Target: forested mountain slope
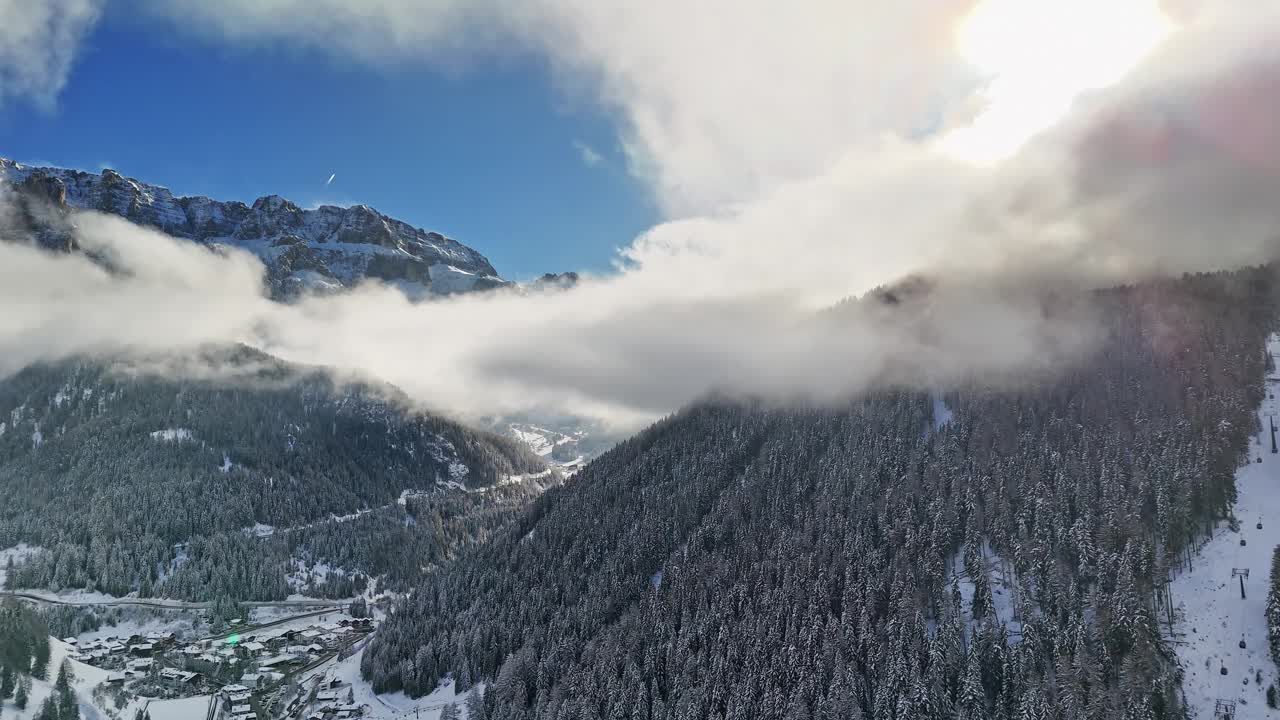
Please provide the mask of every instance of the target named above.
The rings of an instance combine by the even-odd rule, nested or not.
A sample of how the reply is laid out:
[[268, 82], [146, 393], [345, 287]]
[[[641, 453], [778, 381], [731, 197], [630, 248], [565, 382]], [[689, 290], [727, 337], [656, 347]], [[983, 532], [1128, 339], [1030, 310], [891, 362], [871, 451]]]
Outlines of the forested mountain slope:
[[[1180, 718], [1179, 671], [1156, 622], [1168, 568], [1233, 498], [1233, 472], [1244, 457], [1261, 395], [1265, 337], [1276, 321], [1273, 267], [1142, 284], [1095, 294], [1105, 336], [1089, 361], [1050, 381], [1016, 390], [971, 386], [947, 391], [944, 404], [915, 392], [880, 392], [833, 409], [783, 410], [711, 401], [682, 411], [598, 458], [564, 486], [547, 492], [511, 527], [425, 581], [384, 626], [363, 657], [363, 672], [380, 689], [423, 694], [450, 672], [463, 687], [487, 679], [483, 719], [669, 718], [1092, 719]], [[994, 597], [988, 566], [1001, 566], [1017, 586], [1013, 597]]]
[[[285, 578], [299, 559], [361, 573], [405, 578], [446, 554], [454, 542], [492, 523], [485, 508], [524, 491], [515, 486], [483, 496], [477, 492], [518, 475], [543, 472], [544, 464], [519, 443], [434, 416], [410, 412], [389, 387], [333, 384], [322, 372], [288, 365], [242, 347], [203, 358], [211, 364], [241, 369], [237, 382], [179, 381], [125, 371], [102, 362], [73, 362], [31, 367], [0, 383], [0, 549], [22, 542], [47, 549], [8, 574], [10, 585], [157, 594], [188, 599], [281, 599], [292, 590]], [[454, 500], [437, 496], [444, 486], [454, 488]], [[417, 551], [412, 559], [392, 561], [407, 551]], [[348, 582], [331, 592], [350, 595]], [[416, 528], [416, 510], [429, 521]]]

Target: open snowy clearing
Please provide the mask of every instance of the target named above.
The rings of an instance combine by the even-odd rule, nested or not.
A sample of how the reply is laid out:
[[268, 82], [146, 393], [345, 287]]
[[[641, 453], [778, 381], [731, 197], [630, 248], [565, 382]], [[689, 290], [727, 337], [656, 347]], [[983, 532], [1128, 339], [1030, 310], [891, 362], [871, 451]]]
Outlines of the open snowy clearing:
[[77, 635], [77, 640], [82, 642], [102, 639], [113, 636], [127, 638], [134, 634], [143, 635], [150, 633], [172, 633], [181, 638], [198, 636], [203, 628], [198, 616], [185, 610], [165, 610], [146, 608], [130, 608], [130, 614], [114, 624], [103, 623], [98, 629]]
[[147, 712], [153, 720], [199, 720], [207, 716], [211, 696], [208, 695], [170, 700], [159, 700], [151, 702], [147, 707]]
[[4, 588], [7, 581], [7, 572], [8, 564], [11, 562], [15, 565], [21, 564], [31, 556], [43, 550], [44, 549], [37, 546], [31, 546], [24, 543], [20, 543], [16, 546], [4, 549], [0, 549], [0, 589]]
[[[1236, 533], [1223, 521], [1195, 559], [1192, 569], [1174, 578], [1171, 589], [1175, 609], [1174, 645], [1185, 674], [1183, 689], [1192, 720], [1214, 720], [1218, 701], [1236, 704], [1233, 720], [1280, 718], [1280, 711], [1266, 707], [1265, 688], [1278, 681], [1276, 668], [1269, 656], [1265, 608], [1272, 552], [1280, 541], [1280, 454], [1272, 454], [1269, 424], [1270, 416], [1280, 411], [1280, 402], [1273, 397], [1280, 388], [1279, 382], [1267, 380], [1267, 393], [1258, 414], [1263, 430], [1251, 447], [1251, 462], [1236, 471], [1238, 498], [1234, 511], [1240, 527]], [[1268, 353], [1280, 356], [1280, 337], [1273, 335], [1268, 339]], [[1241, 578], [1232, 574], [1237, 569], [1250, 571], [1244, 585], [1246, 598], [1241, 599]]]
[[308, 676], [329, 675], [351, 686], [354, 704], [367, 706], [369, 710], [364, 720], [398, 720], [404, 718], [413, 718], [417, 720], [438, 720], [441, 712], [449, 703], [456, 703], [465, 718], [465, 700], [470, 693], [455, 694], [452, 680], [443, 684], [430, 694], [416, 699], [410, 698], [401, 692], [378, 695], [373, 692], [371, 685], [361, 678], [359, 669], [363, 652], [363, 648], [347, 659], [324, 665]]
[[[1009, 644], [1014, 645], [1022, 640], [1022, 621], [1015, 615], [1018, 586], [1017, 578], [1010, 564], [1003, 561], [990, 546], [988, 541], [983, 540], [980, 552], [991, 592], [992, 614], [996, 623], [1007, 630]], [[964, 566], [964, 549], [962, 546], [950, 560], [950, 573], [960, 593], [963, 617], [971, 634], [977, 631], [981, 623], [973, 617], [973, 601], [976, 590], [975, 579], [970, 577]]]

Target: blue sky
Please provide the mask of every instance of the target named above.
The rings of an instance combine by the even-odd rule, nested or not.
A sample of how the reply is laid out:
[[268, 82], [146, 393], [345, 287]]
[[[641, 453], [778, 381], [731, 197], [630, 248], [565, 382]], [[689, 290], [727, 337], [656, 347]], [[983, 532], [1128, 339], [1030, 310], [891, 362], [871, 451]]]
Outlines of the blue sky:
[[[96, 170], [104, 166], [175, 191], [250, 202], [260, 195], [278, 193], [303, 205], [364, 203], [412, 224], [443, 232], [485, 253], [504, 276], [517, 279], [564, 270], [608, 270], [616, 249], [656, 222], [657, 210], [644, 187], [627, 173], [610, 118], [586, 103], [571, 103], [555, 87], [544, 66], [508, 58], [448, 71], [424, 64], [366, 65], [302, 50], [219, 45], [165, 32], [162, 28], [110, 10], [85, 43], [55, 109], [46, 112], [19, 101], [0, 107], [0, 157]], [[599, 155], [598, 163], [584, 161], [583, 145]]]

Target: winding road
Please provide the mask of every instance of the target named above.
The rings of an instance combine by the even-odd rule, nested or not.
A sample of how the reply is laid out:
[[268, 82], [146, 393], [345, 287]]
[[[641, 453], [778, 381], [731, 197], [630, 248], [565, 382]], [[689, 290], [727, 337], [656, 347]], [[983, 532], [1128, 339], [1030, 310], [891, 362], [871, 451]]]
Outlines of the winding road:
[[[194, 602], [155, 598], [106, 598], [92, 599], [62, 598], [46, 594], [21, 591], [0, 591], [0, 598], [11, 597], [49, 605], [78, 606], [137, 606], [167, 609], [191, 609], [196, 610], [212, 608], [213, 602]], [[349, 604], [350, 600], [287, 600], [285, 601], [246, 601], [239, 603], [242, 607], [251, 608], [277, 607], [282, 608], [316, 608], [341, 609]]]

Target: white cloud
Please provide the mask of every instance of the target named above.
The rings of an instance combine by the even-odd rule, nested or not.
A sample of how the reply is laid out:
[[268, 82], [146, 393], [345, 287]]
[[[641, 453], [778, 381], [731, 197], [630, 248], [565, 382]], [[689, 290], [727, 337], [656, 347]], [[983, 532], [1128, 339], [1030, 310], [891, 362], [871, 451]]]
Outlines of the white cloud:
[[782, 181], [812, 177], [854, 142], [911, 124], [972, 77], [960, 64], [948, 37], [954, 22], [975, 0], [911, 0], [895, 3], [810, 0], [797, 7], [764, 0], [655, 0], [641, 4], [614, 0], [527, 0], [518, 4], [496, 0], [229, 0], [217, 4], [195, 0], [155, 0], [152, 7], [183, 29], [241, 42], [287, 41], [372, 61], [420, 58], [455, 64], [488, 52], [531, 53], [549, 58], [565, 85], [579, 89], [614, 112], [634, 170], [648, 178], [660, 203], [674, 216], [689, 216], [750, 200]]
[[573, 145], [584, 165], [589, 168], [595, 168], [600, 166], [605, 161], [601, 154], [585, 142], [578, 140], [574, 140]]
[[71, 355], [110, 352], [158, 352], [247, 337], [268, 304], [261, 291], [261, 266], [254, 257], [238, 252], [218, 254], [189, 242], [179, 241], [110, 216], [84, 214], [77, 217], [77, 239], [85, 250], [98, 254], [121, 272], [110, 273], [81, 254], [53, 254], [23, 244], [0, 241], [0, 297], [6, 310], [0, 317], [0, 375], [34, 362], [60, 359]]
[[26, 99], [45, 109], [51, 108], [66, 82], [82, 40], [99, 18], [102, 0], [0, 0], [0, 106], [11, 100]]
[[[968, 4], [811, 2], [801, 9], [764, 2], [655, 0], [642, 6], [582, 0], [530, 0], [519, 5], [383, 0], [349, 6], [334, 0], [231, 1], [216, 7], [180, 0], [166, 6], [175, 17], [239, 42], [290, 40], [369, 60], [439, 54], [474, 37], [482, 49], [506, 46], [546, 54], [562, 76], [614, 110], [633, 171], [648, 179], [670, 218], [625, 248], [617, 276], [587, 280], [574, 290], [524, 296], [495, 292], [415, 305], [393, 290], [374, 286], [289, 307], [267, 303], [253, 282], [220, 283], [222, 273], [249, 278], [238, 257], [166, 255], [166, 262], [193, 264], [177, 291], [148, 272], [135, 281], [103, 280], [81, 265], [57, 266], [92, 279], [84, 293], [21, 284], [31, 317], [55, 305], [55, 321], [0, 326], [0, 356], [21, 357], [242, 340], [293, 360], [357, 369], [396, 383], [422, 401], [466, 414], [545, 407], [626, 420], [648, 419], [714, 388], [784, 396], [837, 397], [875, 382], [944, 383], [974, 372], [997, 375], [1045, 368], [1089, 347], [1089, 307], [1045, 308], [1036, 301], [1039, 289], [1110, 282], [1152, 273], [1227, 267], [1274, 258], [1280, 217], [1280, 139], [1269, 120], [1280, 115], [1280, 27], [1274, 10], [1240, 2], [1181, 7], [1176, 19], [1187, 27], [1127, 80], [1074, 104], [1064, 122], [993, 168], [962, 164], [908, 133], [926, 117], [943, 116], [947, 130], [961, 124], [972, 87], [947, 32]], [[948, 277], [906, 323], [877, 311], [850, 311], [838, 325], [814, 320], [814, 309], [917, 271]], [[66, 258], [22, 256], [22, 277], [42, 278]], [[126, 228], [97, 219], [81, 226], [109, 247]], [[163, 305], [156, 322], [132, 322], [130, 303]], [[165, 335], [172, 316], [209, 319]], [[113, 327], [97, 306], [114, 308], [126, 320]]]

